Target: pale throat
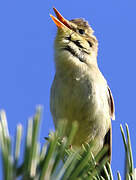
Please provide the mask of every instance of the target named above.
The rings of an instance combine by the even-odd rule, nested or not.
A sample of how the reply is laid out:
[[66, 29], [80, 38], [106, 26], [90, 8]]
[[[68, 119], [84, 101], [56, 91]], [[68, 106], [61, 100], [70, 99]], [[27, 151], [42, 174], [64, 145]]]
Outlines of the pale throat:
[[85, 71], [92, 66], [98, 67], [97, 62], [97, 57], [96, 52], [92, 51], [93, 52], [89, 55], [82, 52], [78, 52], [80, 53], [79, 57], [66, 50], [56, 49], [55, 52], [55, 59], [56, 73], [59, 73], [68, 76], [71, 74], [78, 74], [78, 72]]

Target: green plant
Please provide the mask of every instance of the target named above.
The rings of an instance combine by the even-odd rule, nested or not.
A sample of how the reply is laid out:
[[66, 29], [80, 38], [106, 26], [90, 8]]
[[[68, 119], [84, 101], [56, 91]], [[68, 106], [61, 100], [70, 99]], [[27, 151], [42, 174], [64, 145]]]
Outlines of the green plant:
[[[103, 160], [99, 163], [100, 160], [107, 151], [106, 145], [99, 154], [95, 158], [91, 152], [91, 147], [93, 146], [93, 142], [84, 145], [81, 149], [76, 151], [72, 149], [70, 145], [75, 133], [78, 126], [76, 122], [73, 124], [71, 132], [68, 138], [63, 138], [64, 124], [60, 124], [59, 129], [55, 132], [50, 132], [49, 136], [45, 142], [43, 148], [38, 141], [39, 124], [40, 124], [41, 109], [39, 106], [33, 118], [28, 120], [27, 133], [25, 139], [25, 145], [24, 149], [23, 160], [20, 166], [19, 162], [20, 158], [20, 153], [22, 138], [22, 124], [17, 126], [15, 143], [14, 147], [9, 134], [6, 118], [6, 113], [2, 110], [0, 113], [0, 143], [2, 159], [3, 171], [3, 180], [14, 180], [18, 178], [25, 180], [68, 180], [66, 179], [75, 180], [75, 179], [80, 180], [84, 179], [87, 180], [105, 180], [113, 180], [112, 170], [110, 165], [107, 161], [107, 157], [103, 158]], [[134, 169], [133, 162], [132, 152], [130, 138], [128, 126], [126, 124], [126, 137], [121, 125], [121, 131], [126, 152], [126, 170], [125, 174], [127, 180], [131, 179], [132, 180], [136, 179], [136, 170]], [[117, 176], [118, 180], [122, 179], [121, 178], [119, 171]], [[104, 177], [100, 176], [102, 171], [104, 172]]]

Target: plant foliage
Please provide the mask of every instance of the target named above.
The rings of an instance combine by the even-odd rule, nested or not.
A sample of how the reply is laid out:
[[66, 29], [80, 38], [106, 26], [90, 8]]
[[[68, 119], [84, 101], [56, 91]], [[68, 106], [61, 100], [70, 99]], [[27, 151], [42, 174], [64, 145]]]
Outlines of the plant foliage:
[[[55, 132], [50, 132], [49, 137], [45, 139], [45, 144], [41, 147], [40, 143], [38, 142], [39, 126], [40, 125], [41, 109], [42, 108], [38, 107], [34, 116], [34, 117], [28, 120], [27, 133], [25, 137], [25, 144], [23, 148], [24, 152], [21, 166], [19, 162], [21, 158], [20, 155], [22, 139], [22, 125], [20, 124], [17, 126], [15, 140], [15, 144], [11, 141], [11, 137], [9, 133], [5, 112], [2, 110], [0, 113], [0, 146], [2, 159], [3, 175], [3, 180], [13, 180], [17, 179], [28, 180], [105, 180], [113, 180], [112, 170], [107, 157], [102, 158], [107, 151], [106, 145], [95, 158], [91, 152], [91, 149], [93, 145], [93, 142], [86, 144], [79, 150], [72, 150], [71, 143], [75, 133], [78, 126], [76, 122], [73, 124], [70, 135], [67, 139], [63, 136], [65, 129], [64, 123], [59, 125], [59, 129]], [[130, 137], [129, 132], [128, 126], [126, 124], [126, 137], [121, 125], [121, 132], [123, 140], [126, 153], [125, 174], [126, 180], [132, 180], [136, 179], [136, 169], [134, 169]], [[121, 180], [121, 176], [118, 171], [116, 179]], [[103, 172], [104, 176], [100, 173]]]

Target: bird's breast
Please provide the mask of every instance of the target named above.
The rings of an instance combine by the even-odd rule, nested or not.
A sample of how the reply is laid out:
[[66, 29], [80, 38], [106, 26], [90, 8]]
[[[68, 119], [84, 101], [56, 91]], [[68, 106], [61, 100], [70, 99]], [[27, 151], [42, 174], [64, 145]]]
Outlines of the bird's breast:
[[81, 76], [77, 75], [72, 75], [68, 77], [61, 77], [56, 74], [56, 76], [53, 83], [51, 91], [51, 110], [54, 120], [55, 123], [57, 127], [57, 124], [58, 120], [65, 119], [67, 119], [68, 123], [68, 128], [72, 123], [73, 121], [77, 121], [80, 127], [80, 131], [76, 134], [80, 135], [80, 142], [78, 138], [78, 144], [83, 143], [84, 140], [87, 139], [93, 138], [98, 132], [98, 131], [102, 131], [103, 128], [106, 132], [107, 131], [106, 126], [106, 120], [108, 113], [103, 109], [107, 109], [108, 103], [104, 102], [108, 100], [106, 98], [106, 94], [105, 90], [106, 86], [99, 79], [91, 77], [91, 74], [83, 74], [83, 72]]

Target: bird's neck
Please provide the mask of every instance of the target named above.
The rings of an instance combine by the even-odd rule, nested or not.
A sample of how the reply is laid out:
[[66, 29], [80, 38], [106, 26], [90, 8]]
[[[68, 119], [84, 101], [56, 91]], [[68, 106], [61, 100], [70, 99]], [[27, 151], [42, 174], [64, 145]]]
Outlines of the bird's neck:
[[90, 55], [85, 56], [84, 54], [83, 59], [79, 59], [79, 58], [74, 56], [68, 52], [66, 51], [55, 51], [55, 58], [56, 72], [58, 73], [71, 74], [72, 72], [74, 73], [79, 71], [83, 71], [90, 67], [92, 67], [92, 66], [97, 68], [98, 67], [97, 62], [97, 57], [95, 53]]

